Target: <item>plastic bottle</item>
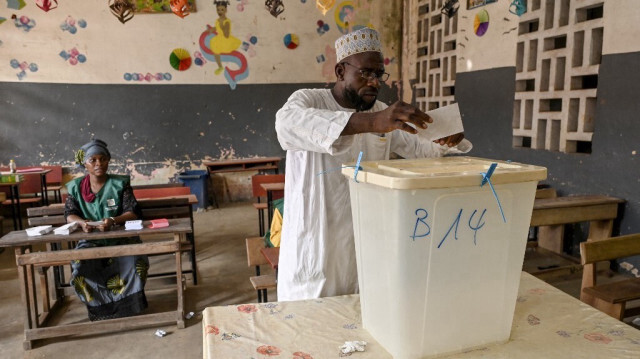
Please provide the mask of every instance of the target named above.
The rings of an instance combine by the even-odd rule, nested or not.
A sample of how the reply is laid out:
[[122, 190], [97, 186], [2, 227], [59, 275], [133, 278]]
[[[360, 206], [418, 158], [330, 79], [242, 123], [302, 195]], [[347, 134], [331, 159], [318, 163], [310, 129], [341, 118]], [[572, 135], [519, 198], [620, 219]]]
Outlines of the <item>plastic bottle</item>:
[[15, 173], [16, 171], [16, 165], [14, 160], [12, 160], [14, 159], [10, 160], [9, 168], [11, 173]]

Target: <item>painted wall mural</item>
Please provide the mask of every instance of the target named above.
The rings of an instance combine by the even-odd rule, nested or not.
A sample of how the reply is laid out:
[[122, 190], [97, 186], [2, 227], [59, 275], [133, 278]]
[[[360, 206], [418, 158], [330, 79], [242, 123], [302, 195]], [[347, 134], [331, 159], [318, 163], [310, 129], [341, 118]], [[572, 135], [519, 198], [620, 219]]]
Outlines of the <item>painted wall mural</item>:
[[[264, 1], [239, 0], [225, 1], [189, 1], [190, 11], [182, 17], [171, 11], [169, 1], [135, 0], [135, 9], [122, 14], [109, 6], [116, 4], [116, 0], [105, 1], [102, 6], [87, 0], [43, 1], [38, 4], [56, 11], [45, 11], [31, 3], [18, 0], [6, 0], [8, 5], [0, 7], [0, 19], [6, 19], [7, 24], [0, 26], [0, 39], [3, 49], [0, 53], [0, 64], [7, 64], [13, 59], [26, 59], [40, 65], [40, 71], [18, 78], [12, 68], [0, 65], [0, 81], [103, 84], [118, 83], [207, 84], [228, 84], [231, 90], [240, 84], [331, 82], [335, 80], [331, 67], [335, 65], [329, 50], [339, 36], [366, 26], [375, 27], [382, 35], [386, 58], [399, 58], [401, 30], [397, 3], [367, 0], [285, 1], [287, 10], [275, 17], [265, 10]], [[168, 56], [177, 48], [183, 49], [177, 62], [167, 61]], [[397, 64], [391, 62], [386, 70], [397, 80]], [[195, 66], [185, 66], [188, 57]]]

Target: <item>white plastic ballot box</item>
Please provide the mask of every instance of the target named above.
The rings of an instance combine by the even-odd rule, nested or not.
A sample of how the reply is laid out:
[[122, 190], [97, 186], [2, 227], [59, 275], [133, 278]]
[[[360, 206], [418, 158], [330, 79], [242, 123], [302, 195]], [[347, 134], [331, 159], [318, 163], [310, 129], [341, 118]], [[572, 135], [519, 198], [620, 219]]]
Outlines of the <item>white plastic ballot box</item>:
[[[504, 342], [509, 339], [537, 183], [546, 178], [546, 168], [524, 164], [486, 159], [457, 156], [441, 158], [363, 162], [354, 181], [355, 168], [343, 168], [342, 173], [349, 178], [363, 327], [395, 358], [420, 358], [444, 355], [494, 343]], [[489, 178], [494, 189], [487, 183], [481, 186], [483, 176], [494, 162], [498, 165]]]

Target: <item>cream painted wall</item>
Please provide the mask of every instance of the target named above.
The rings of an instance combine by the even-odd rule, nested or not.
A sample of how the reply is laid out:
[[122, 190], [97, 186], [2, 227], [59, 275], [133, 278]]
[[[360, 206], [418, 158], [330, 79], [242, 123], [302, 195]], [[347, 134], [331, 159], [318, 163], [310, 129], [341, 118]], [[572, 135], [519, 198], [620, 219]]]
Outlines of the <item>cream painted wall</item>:
[[[458, 15], [457, 52], [457, 73], [484, 70], [494, 68], [515, 66], [517, 32], [519, 17], [509, 12], [510, 1], [501, 0], [487, 5], [468, 10], [464, 0], [460, 6]], [[485, 9], [489, 15], [489, 28], [483, 36], [477, 36], [474, 32], [474, 21], [476, 14]]]
[[[224, 74], [214, 74], [218, 66], [210, 59], [202, 66], [193, 65], [186, 71], [176, 71], [169, 65], [169, 57], [174, 48], [184, 48], [193, 57], [195, 51], [200, 51], [199, 38], [208, 25], [214, 26], [217, 15], [212, 1], [196, 0], [197, 10], [183, 19], [171, 13], [161, 14], [137, 14], [127, 24], [121, 24], [110, 12], [106, 0], [62, 0], [57, 9], [46, 12], [36, 7], [34, 1], [27, 1], [27, 6], [19, 10], [8, 8], [4, 0], [0, 6], [0, 17], [7, 19], [0, 26], [0, 81], [79, 83], [138, 83], [125, 80], [125, 73], [156, 74], [170, 74], [171, 81], [153, 79], [148, 83], [175, 84], [232, 84]], [[272, 17], [265, 8], [264, 0], [231, 0], [227, 16], [231, 21], [231, 34], [246, 43], [252, 35], [258, 42], [247, 49], [238, 48], [237, 52], [246, 59], [248, 71], [245, 79], [238, 79], [239, 84], [328, 82], [334, 81], [333, 68], [335, 63], [334, 42], [342, 34], [338, 24], [344, 25], [346, 10], [350, 9], [351, 25], [369, 25], [379, 30], [383, 38], [385, 54], [390, 61], [388, 71], [396, 79], [398, 69], [402, 18], [400, 2], [357, 0], [350, 1], [318, 0], [332, 6], [325, 15], [317, 8], [315, 0], [286, 0], [284, 12], [277, 18]], [[72, 65], [58, 54], [62, 51], [68, 51], [75, 48], [86, 57], [86, 62]], [[59, 27], [69, 16], [78, 21], [83, 18], [87, 23], [86, 29], [78, 26], [75, 35]], [[35, 26], [28, 31], [14, 25], [11, 14], [35, 20]], [[37, 65], [37, 72], [25, 68], [25, 76], [17, 77], [21, 70], [10, 66], [12, 59]], [[293, 50], [286, 48], [282, 39], [288, 33], [295, 33], [300, 39], [299, 46]], [[329, 25], [329, 31], [323, 34], [317, 32], [319, 19]], [[240, 67], [233, 62], [222, 63], [233, 71]], [[324, 62], [318, 62], [317, 57], [324, 58]]]
[[605, 30], [603, 34], [603, 54], [627, 53], [640, 51], [640, 1], [636, 0], [604, 0], [604, 16]]

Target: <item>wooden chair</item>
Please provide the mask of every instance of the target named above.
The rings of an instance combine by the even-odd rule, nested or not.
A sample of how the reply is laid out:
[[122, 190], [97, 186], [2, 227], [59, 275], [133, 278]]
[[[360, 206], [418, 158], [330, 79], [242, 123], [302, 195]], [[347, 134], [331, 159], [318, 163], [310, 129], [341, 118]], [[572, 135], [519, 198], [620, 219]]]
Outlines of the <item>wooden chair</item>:
[[[259, 229], [259, 235], [263, 237], [266, 231], [264, 211], [268, 209], [268, 204], [266, 201], [267, 192], [260, 186], [263, 183], [276, 183], [285, 181], [285, 174], [276, 174], [274, 175], [256, 175], [252, 176], [252, 188], [253, 196], [256, 198], [256, 202], [252, 204], [257, 211], [258, 209]], [[273, 200], [284, 197], [284, 192], [277, 192], [273, 194]]]
[[590, 305], [614, 318], [619, 320], [640, 314], [640, 307], [626, 308], [627, 302], [640, 299], [640, 278], [634, 278], [598, 285], [596, 279], [596, 262], [614, 260], [614, 259], [640, 255], [640, 233], [580, 243], [581, 263], [584, 265], [580, 300]]
[[[53, 192], [54, 196], [54, 203], [61, 203], [62, 201], [61, 188], [62, 190], [62, 166], [58, 165], [52, 166], [41, 166], [45, 169], [50, 169], [51, 171], [46, 176], [47, 190]], [[48, 196], [48, 192], [46, 195]]]
[[250, 277], [250, 281], [257, 292], [258, 300], [259, 303], [268, 302], [267, 293], [267, 289], [276, 288], [277, 284], [277, 279], [275, 274], [267, 275], [260, 275], [260, 266], [268, 263], [266, 259], [259, 250], [265, 247], [263, 237], [251, 237], [246, 239], [247, 262], [249, 267], [255, 266], [256, 276]]

